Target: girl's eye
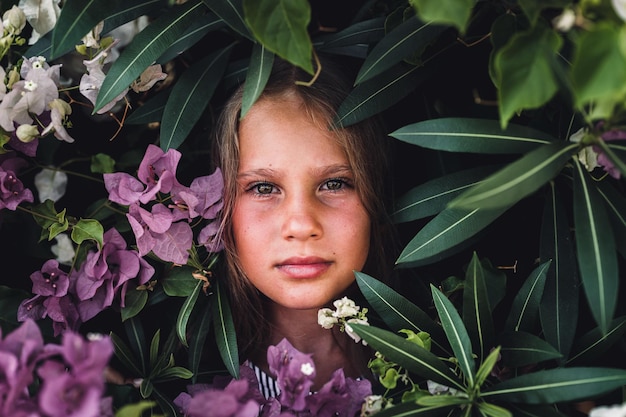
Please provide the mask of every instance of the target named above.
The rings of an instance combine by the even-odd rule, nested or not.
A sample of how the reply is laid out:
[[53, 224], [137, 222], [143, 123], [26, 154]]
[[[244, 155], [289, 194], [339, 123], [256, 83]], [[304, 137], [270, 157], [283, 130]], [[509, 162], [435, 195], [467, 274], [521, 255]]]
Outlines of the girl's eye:
[[323, 183], [321, 188], [324, 190], [334, 191], [338, 191], [345, 187], [345, 186], [349, 185], [347, 181], [342, 179], [332, 179]]
[[275, 188], [272, 184], [268, 183], [258, 183], [251, 186], [250, 189], [252, 191], [256, 194], [265, 195], [271, 194], [274, 192]]

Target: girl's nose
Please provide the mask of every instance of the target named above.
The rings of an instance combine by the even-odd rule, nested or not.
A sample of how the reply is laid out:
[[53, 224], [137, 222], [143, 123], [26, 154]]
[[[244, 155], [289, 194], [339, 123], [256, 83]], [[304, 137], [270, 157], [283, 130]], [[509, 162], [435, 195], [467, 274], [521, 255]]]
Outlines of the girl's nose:
[[321, 223], [319, 221], [319, 213], [315, 203], [312, 199], [301, 197], [287, 199], [289, 200], [285, 201], [284, 212], [284, 218], [282, 228], [282, 234], [285, 239], [296, 240], [316, 239], [321, 237], [323, 232]]

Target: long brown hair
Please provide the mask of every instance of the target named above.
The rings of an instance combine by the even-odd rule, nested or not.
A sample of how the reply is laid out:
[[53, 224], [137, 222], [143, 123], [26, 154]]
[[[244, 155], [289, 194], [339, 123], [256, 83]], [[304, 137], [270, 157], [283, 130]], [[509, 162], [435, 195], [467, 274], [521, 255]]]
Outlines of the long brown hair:
[[[277, 58], [261, 98], [279, 99], [288, 95], [299, 97], [307, 116], [322, 129], [333, 129], [339, 144], [344, 150], [354, 174], [355, 188], [370, 217], [372, 230], [369, 255], [362, 271], [382, 280], [387, 276], [390, 268], [389, 235], [390, 229], [386, 209], [389, 197], [386, 180], [387, 176], [386, 139], [377, 120], [371, 119], [345, 127], [337, 126], [333, 123], [338, 109], [350, 90], [350, 84], [340, 69], [331, 62], [322, 61], [322, 71], [311, 87], [295, 83], [310, 79], [310, 75], [286, 62]], [[226, 268], [224, 280], [229, 292], [239, 345], [244, 357], [257, 347], [264, 346], [265, 338], [269, 333], [268, 324], [264, 316], [263, 297], [249, 281], [240, 265], [233, 238], [231, 218], [238, 190], [236, 178], [239, 166], [239, 145], [238, 134], [243, 92], [241, 85], [224, 105], [215, 130], [213, 155], [224, 176], [225, 191], [222, 221], [222, 237], [225, 247]]]

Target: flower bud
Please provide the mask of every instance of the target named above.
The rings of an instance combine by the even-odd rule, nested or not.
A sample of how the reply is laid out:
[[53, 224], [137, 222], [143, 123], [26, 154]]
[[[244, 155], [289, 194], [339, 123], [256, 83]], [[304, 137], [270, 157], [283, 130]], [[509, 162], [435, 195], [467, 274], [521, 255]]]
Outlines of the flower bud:
[[63, 118], [68, 115], [72, 114], [72, 109], [70, 105], [65, 101], [61, 99], [57, 98], [49, 102], [48, 107], [52, 110], [57, 110], [61, 116], [61, 118]]
[[5, 12], [3, 16], [3, 23], [4, 27], [9, 33], [13, 35], [17, 35], [21, 33], [25, 26], [26, 22], [26, 17], [23, 11], [17, 6], [13, 5], [13, 7]]
[[19, 68], [15, 67], [13, 67], [9, 73], [8, 75], [7, 88], [12, 89], [13, 85], [17, 82], [20, 81], [20, 75]]
[[39, 131], [37, 127], [38, 126], [22, 124], [16, 130], [16, 134], [18, 138], [21, 142], [28, 143], [30, 142], [39, 136]]

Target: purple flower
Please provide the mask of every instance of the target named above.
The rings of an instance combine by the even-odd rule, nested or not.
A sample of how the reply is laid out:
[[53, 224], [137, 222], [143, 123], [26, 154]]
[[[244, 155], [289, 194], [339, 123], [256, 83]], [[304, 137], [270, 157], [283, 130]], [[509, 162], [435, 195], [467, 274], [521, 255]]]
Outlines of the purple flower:
[[16, 210], [17, 206], [23, 202], [33, 202], [34, 200], [32, 192], [24, 186], [21, 180], [17, 176], [16, 172], [21, 168], [27, 164], [23, 159], [15, 157], [10, 157], [6, 159], [0, 159], [0, 209], [6, 208], [13, 211]]
[[307, 404], [309, 410], [313, 416], [327, 417], [338, 416], [353, 417], [361, 408], [364, 398], [372, 394], [371, 382], [368, 380], [355, 380], [350, 378], [346, 378], [342, 369], [337, 369], [333, 374], [330, 380], [317, 392], [307, 397]]
[[207, 176], [198, 177], [193, 180], [189, 188], [178, 185], [172, 189], [172, 196], [178, 207], [182, 205], [188, 209], [188, 218], [192, 219], [198, 216], [211, 220], [215, 218], [223, 206], [222, 198], [223, 192], [223, 177], [219, 168], [212, 174]]
[[[593, 146], [594, 150], [598, 155], [598, 159], [597, 157], [598, 164], [602, 166], [605, 171], [615, 179], [619, 179], [621, 176], [621, 172], [614, 165], [604, 152], [597, 146]], [[617, 129], [613, 129], [605, 132], [600, 137], [605, 141], [626, 140], [626, 131]]]
[[275, 346], [269, 346], [267, 353], [267, 358], [270, 371], [276, 376], [278, 385], [281, 392], [279, 398], [280, 404], [296, 411], [301, 411], [305, 409], [306, 405], [306, 398], [309, 394], [315, 378], [315, 367], [312, 359], [312, 355], [303, 353], [294, 348], [285, 338]]
[[109, 192], [109, 200], [122, 205], [129, 205], [137, 203], [142, 195], [145, 187], [140, 181], [126, 173], [105, 173], [103, 176], [106, 190]]
[[41, 270], [33, 273], [30, 277], [33, 283], [33, 287], [32, 292], [39, 295], [61, 297], [67, 294], [70, 282], [68, 275], [60, 269], [58, 261], [52, 259], [45, 262]]
[[148, 186], [140, 200], [144, 204], [152, 200], [155, 195], [159, 192], [168, 193], [172, 190], [172, 187], [180, 185], [175, 178], [177, 167], [181, 157], [181, 152], [171, 148], [164, 152], [157, 145], [148, 145], [147, 149], [138, 169], [138, 179]]

